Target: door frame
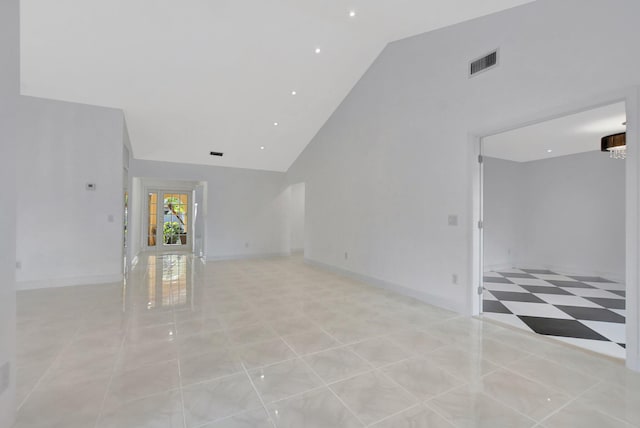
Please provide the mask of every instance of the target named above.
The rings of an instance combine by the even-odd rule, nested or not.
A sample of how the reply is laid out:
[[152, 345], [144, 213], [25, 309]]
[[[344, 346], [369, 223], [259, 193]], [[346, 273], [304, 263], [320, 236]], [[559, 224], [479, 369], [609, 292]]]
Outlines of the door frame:
[[483, 165], [479, 160], [482, 153], [482, 138], [573, 114], [624, 101], [627, 115], [627, 146], [625, 191], [626, 195], [625, 213], [626, 217], [626, 255], [625, 259], [626, 265], [625, 279], [626, 291], [626, 367], [640, 372], [640, 291], [639, 287], [640, 273], [640, 149], [638, 142], [640, 134], [640, 87], [632, 87], [597, 96], [566, 105], [549, 109], [543, 113], [518, 120], [513, 120], [495, 124], [486, 128], [477, 130], [468, 134], [469, 154], [471, 197], [470, 233], [472, 237], [468, 270], [470, 279], [467, 295], [467, 314], [474, 316], [480, 315], [482, 307], [482, 298], [478, 291], [483, 285], [483, 230], [482, 226], [483, 214]]
[[[192, 252], [193, 248], [193, 240], [194, 226], [193, 217], [194, 207], [193, 188], [184, 188], [170, 186], [166, 187], [161, 187], [154, 185], [149, 186], [144, 186], [144, 190], [143, 194], [144, 202], [143, 210], [144, 212], [142, 228], [142, 235], [143, 244], [142, 248], [146, 251], [151, 251], [163, 253], [184, 252]], [[185, 245], [165, 246], [162, 242], [162, 232], [159, 226], [164, 223], [162, 209], [157, 212], [156, 246], [148, 246], [148, 221], [150, 216], [148, 198], [149, 193], [158, 193], [158, 205], [159, 207], [164, 194], [178, 193], [187, 194], [188, 198], [188, 210], [187, 241]]]

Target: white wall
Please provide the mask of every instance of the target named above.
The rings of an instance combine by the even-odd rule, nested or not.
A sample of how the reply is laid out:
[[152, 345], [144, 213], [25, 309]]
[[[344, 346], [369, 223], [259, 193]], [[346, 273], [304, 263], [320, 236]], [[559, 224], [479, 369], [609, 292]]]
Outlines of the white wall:
[[[123, 133], [123, 116], [120, 110], [21, 96], [19, 116], [18, 185], [17, 257], [23, 266], [17, 272], [18, 288], [35, 288], [118, 281], [122, 276]], [[96, 191], [86, 191], [86, 183], [95, 183]]]
[[[518, 266], [519, 257], [523, 247], [522, 241], [524, 237], [522, 217], [523, 213], [522, 206], [528, 201], [524, 193], [522, 171], [524, 164], [507, 160], [492, 158], [484, 156], [484, 203], [483, 207], [484, 215], [484, 270], [498, 270]], [[529, 265], [521, 265], [525, 267]]]
[[625, 269], [625, 161], [610, 159], [606, 153], [596, 151], [521, 163], [485, 157], [484, 173], [485, 269], [498, 269], [508, 267], [550, 268], [563, 272], [587, 275], [599, 275], [623, 281]]
[[196, 210], [194, 223], [194, 242], [193, 251], [196, 256], [203, 257], [206, 255], [206, 229], [207, 207], [206, 205], [207, 183], [196, 184], [194, 195], [194, 209]]
[[522, 257], [530, 266], [560, 269], [567, 272], [601, 275], [624, 281], [625, 263], [625, 162], [608, 158], [607, 154], [599, 152], [590, 152], [524, 163], [525, 186], [522, 205], [525, 236]]
[[291, 186], [291, 214], [290, 221], [291, 219], [290, 231], [291, 235], [290, 242], [291, 251], [304, 251], [304, 232], [305, 210], [305, 183], [298, 183]]
[[[0, 4], [0, 144], [2, 155], [2, 168], [0, 168], [0, 181], [2, 185], [0, 191], [0, 200], [4, 201], [0, 224], [0, 275], [1, 279], [0, 284], [0, 427], [11, 427], [15, 412], [15, 364], [16, 298], [15, 294], [16, 214], [14, 201], [16, 197], [16, 130], [19, 84], [19, 0], [3, 0]], [[8, 385], [3, 382], [4, 376], [2, 375], [4, 368], [9, 370]]]
[[[640, 84], [640, 52], [636, 46], [640, 35], [640, 3], [635, 0], [590, 0], [541, 1], [401, 41], [387, 47], [288, 171], [290, 183], [306, 181], [306, 257], [311, 260], [401, 287], [426, 300], [467, 313], [472, 313], [472, 239], [474, 232], [472, 197], [473, 135], [494, 131], [562, 110], [584, 102], [583, 107], [612, 93], [619, 94]], [[471, 79], [467, 77], [468, 61], [499, 46], [500, 67]], [[459, 227], [447, 226], [448, 214], [459, 215]], [[454, 272], [459, 278], [459, 285], [451, 283]]]
[[133, 258], [138, 255], [142, 248], [142, 218], [144, 210], [143, 200], [144, 201], [142, 181], [139, 177], [133, 177], [133, 173], [130, 167], [129, 174], [131, 184], [131, 188], [129, 210], [129, 224], [128, 263], [133, 263]]
[[206, 256], [208, 260], [265, 255], [288, 254], [290, 250], [289, 213], [291, 193], [285, 182], [285, 174], [275, 172], [175, 163], [133, 160], [131, 170], [132, 176], [166, 180], [199, 181], [207, 182], [206, 239]]

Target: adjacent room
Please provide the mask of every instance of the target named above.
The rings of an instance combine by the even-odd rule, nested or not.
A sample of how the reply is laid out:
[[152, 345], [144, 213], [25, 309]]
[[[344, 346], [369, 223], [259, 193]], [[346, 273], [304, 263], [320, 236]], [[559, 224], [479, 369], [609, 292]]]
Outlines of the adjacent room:
[[627, 121], [624, 103], [616, 103], [543, 122], [484, 138], [482, 143], [483, 159], [484, 284], [483, 305], [484, 317], [492, 319], [621, 359], [625, 357], [626, 332], [625, 327], [625, 165], [626, 147], [624, 139]]
[[90, 0], [1, 0], [0, 5], [0, 198], [0, 428], [495, 428], [640, 427], [640, 50], [640, 3], [636, 0], [278, 0]]

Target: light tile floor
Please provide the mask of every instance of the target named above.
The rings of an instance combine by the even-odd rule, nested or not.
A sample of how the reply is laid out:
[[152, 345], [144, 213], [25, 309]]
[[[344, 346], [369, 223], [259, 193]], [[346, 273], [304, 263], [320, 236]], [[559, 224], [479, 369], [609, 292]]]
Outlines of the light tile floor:
[[305, 265], [300, 258], [203, 263], [188, 256], [149, 256], [132, 271], [126, 283], [22, 292], [18, 293], [18, 416], [15, 428], [186, 428], [433, 427], [440, 428], [463, 427], [640, 427], [640, 377], [616, 362], [526, 332], [505, 328], [487, 321], [468, 318]]

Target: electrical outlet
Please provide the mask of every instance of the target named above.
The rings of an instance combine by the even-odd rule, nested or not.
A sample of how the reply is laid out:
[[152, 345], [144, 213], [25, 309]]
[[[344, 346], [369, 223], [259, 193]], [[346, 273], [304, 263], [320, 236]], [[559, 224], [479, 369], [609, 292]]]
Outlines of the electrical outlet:
[[449, 215], [448, 218], [448, 225], [451, 226], [457, 226], [458, 224], [458, 216], [456, 215]]
[[454, 284], [458, 284], [458, 275], [456, 274], [452, 274], [452, 283]]
[[245, 248], [249, 248], [249, 242], [247, 242], [249, 241], [245, 242]]
[[345, 260], [348, 260], [348, 252], [345, 252], [344, 255]]
[[22, 269], [22, 262], [20, 261], [16, 261], [16, 269]]

